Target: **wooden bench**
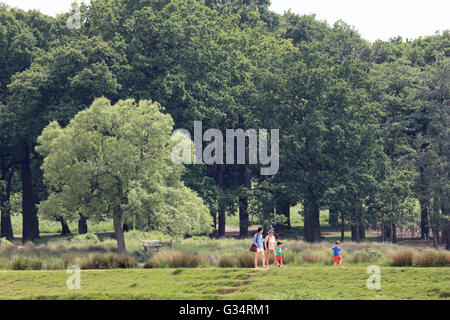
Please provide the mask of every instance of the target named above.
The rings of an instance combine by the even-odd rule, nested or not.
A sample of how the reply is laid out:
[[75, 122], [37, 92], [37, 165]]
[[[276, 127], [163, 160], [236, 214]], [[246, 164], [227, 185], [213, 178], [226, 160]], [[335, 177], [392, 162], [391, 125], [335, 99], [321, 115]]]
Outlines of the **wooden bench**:
[[145, 253], [150, 248], [156, 248], [156, 252], [160, 250], [158, 249], [164, 245], [168, 245], [172, 251], [173, 247], [173, 241], [171, 240], [166, 241], [154, 240], [142, 240], [143, 247]]

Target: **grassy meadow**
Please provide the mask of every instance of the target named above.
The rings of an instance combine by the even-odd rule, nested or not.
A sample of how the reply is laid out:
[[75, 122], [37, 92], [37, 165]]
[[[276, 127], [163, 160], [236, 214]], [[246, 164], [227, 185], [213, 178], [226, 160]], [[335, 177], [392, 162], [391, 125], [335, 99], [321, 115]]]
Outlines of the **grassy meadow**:
[[[77, 235], [74, 223], [68, 225], [74, 233], [63, 236], [59, 235], [61, 226], [58, 222], [42, 220], [40, 226], [43, 231], [37, 242], [22, 245], [18, 236], [12, 243], [2, 239], [0, 250], [0, 299], [259, 299], [304, 300], [335, 299], [450, 299], [450, 252], [425, 246], [409, 245], [406, 241], [396, 244], [379, 242], [376, 234], [368, 233], [367, 242], [355, 243], [349, 241], [350, 235], [347, 231], [342, 246], [343, 268], [333, 268], [331, 253], [326, 252], [340, 236], [339, 232], [331, 230], [326, 224], [327, 212], [321, 213], [324, 226], [324, 242], [312, 244], [301, 241], [302, 223], [301, 216], [292, 211], [293, 231], [280, 237], [286, 250], [284, 257], [285, 267], [265, 270], [253, 270], [253, 255], [248, 251], [252, 240], [235, 238], [213, 239], [208, 237], [176, 238], [157, 232], [130, 231], [125, 234], [128, 255], [117, 254], [117, 245], [110, 221], [89, 225], [89, 234]], [[65, 270], [73, 264], [81, 268], [81, 290], [69, 290], [65, 284], [69, 276]], [[381, 267], [381, 289], [369, 290], [366, 285], [368, 277], [367, 268], [372, 265]], [[164, 246], [159, 252], [152, 250], [144, 252], [141, 241], [145, 239], [173, 240], [173, 251]], [[14, 216], [13, 223], [17, 227], [21, 223]], [[229, 227], [235, 227], [231, 218]]]
[[369, 290], [366, 285], [368, 275], [364, 266], [347, 266], [343, 268], [310, 265], [301, 267], [288, 266], [278, 269], [260, 270], [233, 268], [202, 268], [198, 269], [186, 268], [139, 269], [113, 270], [91, 270], [81, 271], [81, 288], [77, 290], [68, 290], [66, 286], [67, 275], [64, 270], [56, 271], [0, 271], [0, 299], [206, 299], [239, 299], [262, 300], [278, 299], [285, 300], [332, 300], [362, 299], [366, 300], [399, 299], [450, 299], [450, 274], [447, 268], [407, 268], [381, 267], [381, 288]]

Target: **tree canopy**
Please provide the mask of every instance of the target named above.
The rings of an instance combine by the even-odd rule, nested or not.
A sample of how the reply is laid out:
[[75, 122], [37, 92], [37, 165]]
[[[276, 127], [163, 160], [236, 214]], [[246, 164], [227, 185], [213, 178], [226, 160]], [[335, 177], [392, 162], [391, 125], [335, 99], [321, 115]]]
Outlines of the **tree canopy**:
[[[120, 223], [130, 223], [140, 229], [156, 229], [182, 236], [211, 233], [224, 237], [227, 216], [239, 215], [239, 236], [247, 238], [250, 221], [285, 230], [291, 228], [290, 214], [293, 207], [299, 208], [305, 227], [298, 231], [306, 241], [321, 241], [320, 211], [328, 210], [332, 227], [351, 228], [353, 241], [364, 241], [366, 229], [380, 229], [383, 240], [396, 241], [397, 229], [420, 221], [420, 237], [429, 240], [432, 233], [434, 245], [445, 242], [450, 250], [450, 228], [448, 206], [448, 61], [450, 53], [450, 32], [445, 30], [432, 36], [406, 41], [399, 37], [384, 41], [368, 42], [343, 20], [331, 25], [311, 15], [298, 15], [289, 11], [282, 15], [270, 11], [267, 0], [92, 0], [89, 5], [80, 5], [80, 29], [68, 29], [66, 23], [72, 12], [50, 17], [35, 11], [24, 11], [0, 5], [0, 208], [2, 212], [1, 235], [12, 239], [9, 204], [11, 193], [22, 196], [23, 242], [39, 238], [39, 218], [52, 218], [61, 221], [77, 219], [87, 228], [86, 222], [115, 216], [115, 228], [120, 250], [125, 251]], [[169, 162], [170, 132], [177, 127], [193, 131], [195, 121], [202, 121], [204, 129], [280, 129], [280, 169], [274, 176], [260, 176], [261, 164], [226, 164], [175, 166]]]
[[113, 218], [119, 252], [126, 252], [122, 229], [122, 221], [136, 215], [140, 224], [147, 224], [153, 229], [164, 231], [176, 235], [194, 235], [207, 233], [211, 228], [212, 222], [207, 208], [201, 198], [183, 184], [181, 177], [184, 167], [173, 163], [170, 156], [173, 145], [170, 140], [173, 124], [171, 115], [163, 114], [159, 105], [148, 101], [136, 102], [132, 100], [119, 101], [113, 107], [107, 99], [103, 98], [94, 101], [91, 107], [79, 112], [64, 129], [54, 120], [43, 131], [38, 141], [37, 151], [44, 156], [43, 167], [45, 183], [51, 190], [48, 199], [40, 203], [39, 212], [45, 215], [73, 215], [82, 212], [85, 216], [94, 218], [104, 214]]

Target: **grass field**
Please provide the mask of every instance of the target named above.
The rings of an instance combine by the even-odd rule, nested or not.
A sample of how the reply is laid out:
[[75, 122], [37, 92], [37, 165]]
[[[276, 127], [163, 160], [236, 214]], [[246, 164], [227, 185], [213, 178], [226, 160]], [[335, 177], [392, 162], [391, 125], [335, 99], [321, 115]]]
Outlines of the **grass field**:
[[[302, 241], [303, 221], [298, 212], [292, 212], [293, 229], [288, 233], [277, 234], [287, 250], [284, 257], [286, 266], [280, 269], [253, 270], [253, 255], [248, 251], [252, 238], [245, 239], [197, 237], [189, 238], [173, 238], [159, 232], [132, 231], [125, 233], [128, 256], [117, 255], [117, 244], [109, 221], [90, 225], [90, 233], [83, 235], [59, 235], [60, 223], [43, 220], [41, 237], [33, 244], [22, 245], [19, 236], [12, 243], [4, 240], [0, 248], [0, 299], [185, 299], [192, 299], [309, 300], [330, 299], [334, 300], [385, 299], [450, 299], [450, 251], [432, 248], [429, 243], [400, 241], [396, 244], [379, 242], [377, 234], [368, 232], [366, 241], [360, 243], [350, 242], [350, 232], [346, 233], [342, 244], [344, 268], [332, 268], [331, 254], [326, 252], [340, 236], [340, 232], [331, 229], [327, 224], [327, 212], [321, 212], [323, 242], [311, 244]], [[71, 276], [64, 271], [70, 264], [81, 267], [81, 290], [68, 290], [66, 280]], [[145, 239], [173, 240], [173, 252], [168, 248], [143, 252], [141, 243]], [[366, 282], [369, 277], [367, 269], [371, 264], [381, 267], [381, 288], [377, 290], [367, 289]], [[19, 231], [20, 221], [14, 218], [15, 231]], [[232, 216], [229, 227], [235, 227], [237, 220]], [[76, 227], [71, 225], [72, 231], [76, 232]]]
[[357, 299], [450, 299], [450, 274], [447, 268], [403, 268], [381, 267], [381, 289], [369, 290], [366, 285], [368, 275], [364, 266], [353, 266], [340, 269], [326, 266], [308, 266], [304, 267], [287, 267], [279, 269], [272, 268], [268, 270], [203, 268], [189, 269], [142, 269], [112, 270], [81, 270], [81, 290], [67, 290], [66, 281], [69, 276], [65, 271], [0, 271], [0, 299], [252, 299], [262, 300], [279, 299], [284, 300]]

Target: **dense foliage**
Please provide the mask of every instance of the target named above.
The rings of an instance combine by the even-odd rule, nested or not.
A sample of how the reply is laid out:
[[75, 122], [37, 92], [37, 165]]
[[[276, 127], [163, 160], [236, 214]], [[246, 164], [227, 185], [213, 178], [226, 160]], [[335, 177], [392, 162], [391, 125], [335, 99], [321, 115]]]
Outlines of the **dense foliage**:
[[[447, 30], [428, 37], [405, 41], [400, 38], [369, 43], [342, 20], [331, 26], [312, 15], [301, 16], [290, 12], [280, 15], [269, 10], [269, 1], [253, 0], [194, 1], [189, 0], [92, 0], [90, 5], [81, 7], [81, 28], [70, 30], [65, 26], [71, 12], [52, 18], [35, 11], [26, 12], [0, 5], [0, 185], [1, 237], [14, 238], [11, 223], [11, 194], [22, 194], [23, 242], [39, 238], [39, 218], [49, 217], [61, 221], [63, 232], [69, 232], [66, 221], [79, 218], [79, 232], [86, 232], [86, 220], [101, 220], [116, 210], [116, 235], [121, 233], [123, 223], [132, 228], [149, 230], [156, 229], [179, 235], [209, 233], [212, 226], [216, 235], [224, 236], [227, 215], [239, 214], [241, 237], [247, 237], [250, 217], [262, 224], [290, 229], [290, 208], [300, 203], [304, 222], [304, 239], [311, 242], [321, 241], [320, 210], [329, 209], [331, 226], [343, 228], [351, 227], [353, 241], [364, 240], [366, 229], [381, 229], [383, 240], [396, 241], [398, 228], [415, 228], [416, 214], [420, 211], [420, 236], [437, 246], [444, 242], [450, 250], [449, 174], [450, 34]], [[202, 120], [204, 128], [280, 129], [280, 171], [274, 176], [260, 176], [260, 165], [249, 164], [188, 165], [185, 171], [168, 163], [169, 133], [173, 128], [185, 128], [192, 131], [194, 122]], [[106, 164], [100, 145], [103, 138], [111, 144], [108, 156], [115, 159]], [[160, 122], [165, 130], [152, 133], [145, 130], [153, 121]], [[142, 161], [139, 143], [149, 152], [149, 157]], [[106, 132], [108, 120], [117, 132]], [[116, 177], [105, 175], [110, 165]], [[147, 133], [146, 143], [136, 141]], [[213, 223], [204, 216], [209, 210]], [[127, 98], [141, 101], [136, 105]]]

